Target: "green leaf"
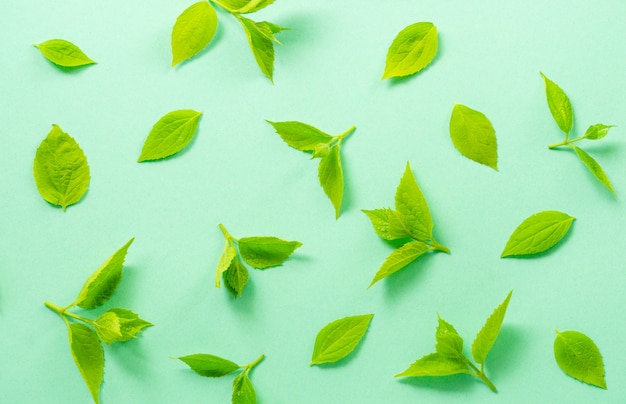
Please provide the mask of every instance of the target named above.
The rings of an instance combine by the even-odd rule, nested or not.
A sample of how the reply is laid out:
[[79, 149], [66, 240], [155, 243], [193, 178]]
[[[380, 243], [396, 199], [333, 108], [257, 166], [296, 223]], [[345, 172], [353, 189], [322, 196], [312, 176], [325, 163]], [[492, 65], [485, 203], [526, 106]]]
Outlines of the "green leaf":
[[104, 353], [101, 345], [96, 333], [84, 324], [76, 323], [72, 323], [68, 325], [68, 334], [71, 352], [76, 365], [82, 376], [92, 396], [95, 403], [99, 403], [99, 390], [103, 379], [104, 369]]
[[569, 134], [573, 126], [573, 113], [570, 101], [565, 92], [555, 83], [549, 79], [542, 73], [539, 74], [544, 78], [547, 100], [550, 111], [559, 128], [567, 135]]
[[173, 27], [171, 38], [172, 58], [172, 67], [183, 61], [190, 58], [207, 46], [214, 36], [217, 28], [218, 22], [217, 15], [213, 7], [206, 1], [200, 1], [190, 6], [179, 15]]
[[193, 354], [177, 358], [187, 364], [193, 371], [202, 376], [209, 377], [220, 377], [231, 373], [241, 368], [240, 366], [233, 362], [214, 355], [206, 354]]
[[111, 344], [115, 342], [123, 342], [135, 338], [142, 329], [154, 325], [142, 319], [136, 314], [130, 310], [117, 308], [109, 310], [98, 317], [93, 324], [96, 331], [101, 340], [107, 344]]
[[353, 351], [362, 339], [370, 324], [373, 314], [366, 314], [347, 317], [333, 321], [321, 329], [317, 335], [312, 356], [311, 366], [324, 363], [336, 362], [344, 358]]
[[596, 124], [590, 126], [587, 130], [583, 137], [592, 140], [598, 140], [604, 138], [608, 133], [611, 128], [616, 127], [613, 125]]
[[222, 274], [228, 270], [231, 264], [236, 257], [236, 250], [234, 246], [231, 241], [227, 239], [226, 244], [217, 266], [215, 282], [218, 289], [220, 286], [220, 281]]
[[76, 45], [68, 41], [60, 39], [53, 39], [34, 46], [38, 48], [44, 57], [56, 65], [63, 67], [77, 67], [93, 64], [97, 63], [91, 59]]
[[440, 353], [432, 353], [422, 357], [412, 364], [404, 371], [396, 375], [395, 377], [410, 377], [433, 376], [445, 376], [463, 373], [469, 373], [467, 362], [461, 359], [444, 355]]
[[61, 130], [60, 126], [54, 125], [52, 129], [37, 149], [33, 169], [33, 173], [37, 188], [42, 197], [48, 202], [55, 205], [60, 205], [64, 211], [70, 205], [77, 203], [83, 196], [88, 188], [90, 180], [90, 169], [83, 151], [74, 139], [69, 135]]
[[566, 374], [578, 380], [607, 390], [605, 375], [603, 360], [599, 350], [595, 343], [586, 335], [577, 331], [567, 331], [561, 332], [557, 331], [557, 336], [554, 342], [554, 354], [558, 365]]
[[187, 146], [197, 131], [199, 119], [202, 113], [192, 110], [177, 110], [168, 113], [159, 119], [150, 132], [145, 142], [140, 156], [138, 162], [161, 159], [177, 153]]
[[331, 148], [329, 144], [323, 143], [319, 143], [321, 144], [316, 145], [313, 151], [311, 159], [318, 158], [324, 158], [328, 156], [330, 154]]
[[238, 13], [242, 14], [251, 13], [258, 11], [268, 6], [274, 2], [274, 0], [212, 0], [217, 4], [232, 13]]
[[596, 160], [583, 150], [573, 145], [570, 145], [574, 150], [579, 158], [588, 169], [595, 177], [598, 181], [614, 194], [615, 192], [609, 179], [603, 169]]
[[463, 340], [454, 327], [443, 319], [438, 314], [438, 326], [436, 332], [436, 351], [437, 353], [447, 357], [458, 358], [464, 358], [463, 351]]
[[395, 205], [396, 209], [402, 216], [409, 229], [411, 237], [423, 241], [430, 241], [432, 238], [432, 230], [434, 225], [425, 199], [411, 171], [408, 161], [406, 167], [404, 174], [396, 191], [395, 200]]
[[406, 76], [416, 73], [423, 69], [431, 63], [437, 52], [438, 45], [437, 28], [430, 22], [420, 22], [408, 26], [398, 33], [396, 37], [393, 41], [387, 53], [385, 70], [382, 79]]
[[492, 168], [497, 171], [497, 141], [494, 128], [486, 116], [482, 113], [460, 104], [456, 104], [452, 112], [449, 128], [452, 141], [454, 145], [461, 154], [470, 159]]
[[250, 265], [258, 269], [263, 269], [280, 265], [289, 258], [294, 251], [303, 244], [297, 241], [288, 241], [273, 237], [264, 237], [247, 237], [239, 239], [239, 251], [244, 261]]
[[233, 381], [233, 385], [232, 404], [256, 404], [256, 394], [253, 386], [248, 376], [248, 371], [244, 371], [237, 376]]
[[330, 148], [330, 153], [325, 157], [321, 159], [318, 169], [318, 175], [322, 188], [332, 203], [334, 207], [337, 219], [339, 215], [343, 197], [344, 185], [343, 173], [340, 152], [340, 144], [337, 144]]
[[274, 33], [274, 29], [279, 26], [270, 23], [264, 22], [257, 23], [238, 14], [236, 18], [240, 21], [248, 40], [249, 45], [260, 69], [271, 81], [273, 81], [274, 57], [274, 51], [273, 42], [278, 42], [274, 36], [274, 34], [286, 28], [279, 27], [280, 29]]
[[388, 208], [382, 208], [384, 209], [366, 210], [362, 211], [369, 217], [376, 232], [379, 236], [387, 240], [393, 240], [410, 237], [409, 232], [402, 216], [397, 212]]
[[128, 248], [134, 240], [132, 237], [127, 243], [118, 250], [101, 265], [89, 278], [85, 283], [74, 303], [76, 305], [84, 309], [93, 309], [100, 306], [110, 299], [110, 298], [115, 291], [122, 277], [122, 271], [125, 258]]
[[518, 256], [535, 254], [543, 252], [551, 248], [559, 242], [566, 234], [575, 218], [561, 212], [549, 210], [537, 213], [524, 220], [514, 231], [511, 235], [502, 253], [501, 258], [512, 256]]
[[412, 241], [405, 244], [391, 253], [383, 263], [368, 287], [368, 288], [381, 280], [405, 267], [428, 251], [433, 250], [421, 241]]
[[305, 151], [313, 151], [320, 145], [329, 145], [333, 139], [333, 137], [312, 126], [305, 123], [294, 121], [276, 122], [266, 121], [271, 124], [284, 141], [290, 146], [298, 150]]
[[235, 298], [241, 295], [244, 288], [247, 283], [248, 279], [248, 271], [246, 267], [241, 263], [236, 256], [231, 263], [227, 271], [224, 272], [223, 277], [224, 275], [225, 284], [227, 289]]
[[496, 340], [500, 330], [512, 294], [511, 290], [505, 299], [493, 312], [477, 335], [472, 345], [472, 354], [475, 361], [480, 364], [485, 364], [486, 357]]

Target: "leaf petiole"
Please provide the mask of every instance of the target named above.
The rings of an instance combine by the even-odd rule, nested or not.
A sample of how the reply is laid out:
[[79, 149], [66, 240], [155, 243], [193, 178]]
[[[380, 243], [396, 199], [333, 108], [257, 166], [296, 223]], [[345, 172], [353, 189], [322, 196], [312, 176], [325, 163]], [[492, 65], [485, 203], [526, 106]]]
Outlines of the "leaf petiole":
[[261, 354], [256, 360], [246, 365], [242, 367], [245, 369], [244, 371], [248, 372], [258, 364], [265, 358], [265, 354]]
[[562, 146], [568, 146], [572, 143], [573, 143], [577, 142], [586, 138], [586, 136], [583, 136], [570, 140], [566, 138], [563, 142], [548, 145], [549, 150], [550, 149], [553, 149]]
[[232, 241], [239, 241], [239, 240], [231, 235], [222, 224], [219, 224], [219, 227], [222, 232], [227, 240]]
[[88, 324], [93, 325], [93, 321], [89, 319], [68, 311], [66, 310], [73, 306], [72, 305], [65, 307], [61, 307], [48, 301], [44, 302], [45, 306], [56, 312], [60, 316], [65, 320], [65, 316], [81, 321]]
[[470, 372], [471, 375], [476, 377], [482, 380], [493, 392], [497, 392], [497, 388], [496, 387], [486, 376], [484, 372], [484, 364], [481, 364], [481, 369], [479, 370], [474, 364], [469, 361], [467, 361], [469, 365], [474, 371], [475, 372]]

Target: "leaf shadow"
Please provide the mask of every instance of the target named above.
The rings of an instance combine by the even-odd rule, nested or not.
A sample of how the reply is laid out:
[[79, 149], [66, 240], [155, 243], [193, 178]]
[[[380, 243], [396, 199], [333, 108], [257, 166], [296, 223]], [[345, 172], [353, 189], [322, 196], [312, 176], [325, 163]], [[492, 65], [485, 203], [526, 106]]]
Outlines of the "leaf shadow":
[[391, 301], [396, 301], [405, 294], [415, 290], [415, 288], [421, 283], [417, 280], [426, 276], [425, 271], [428, 270], [429, 263], [435, 253], [431, 252], [421, 256], [397, 272], [384, 279], [379, 282], [384, 282], [385, 295], [385, 299]]
[[488, 355], [485, 366], [496, 370], [497, 375], [488, 377], [497, 385], [498, 374], [507, 374], [514, 369], [524, 355], [528, 347], [528, 342], [532, 339], [527, 335], [525, 336], [521, 328], [510, 324], [504, 324], [500, 330], [496, 341]]
[[538, 259], [554, 253], [563, 247], [563, 246], [571, 236], [573, 232], [573, 227], [575, 226], [576, 220], [574, 220], [571, 224], [570, 228], [567, 232], [557, 243], [557, 244], [551, 247], [547, 250], [542, 252], [530, 255], [514, 255], [505, 257], [501, 257], [501, 259], [510, 259], [533, 260]]
[[[255, 305], [256, 297], [256, 287], [253, 278], [254, 276], [250, 275], [241, 295], [237, 297], [233, 296], [228, 290], [223, 291], [227, 296], [224, 298], [229, 301], [227, 303], [237, 317], [243, 317], [247, 318], [255, 316], [257, 303]], [[249, 269], [249, 273], [256, 271]], [[226, 289], [225, 284], [222, 288]]]
[[139, 282], [137, 277], [142, 271], [133, 265], [124, 265], [123, 269], [122, 278], [109, 302], [107, 302], [107, 306], [120, 307], [132, 307], [134, 302], [132, 298], [136, 295], [135, 291], [139, 289], [141, 282]]
[[352, 171], [350, 167], [345, 164], [344, 152], [342, 153], [341, 160], [344, 179], [344, 191], [343, 197], [342, 204], [340, 208], [340, 212], [339, 218], [343, 212], [351, 210], [355, 206], [354, 195], [354, 191], [350, 185], [351, 181], [346, 181], [345, 179], [351, 177], [350, 172]]
[[481, 383], [481, 381], [467, 374], [458, 374], [456, 375], [433, 377], [407, 377], [398, 379], [399, 383], [414, 386], [417, 388], [427, 388], [442, 391], [446, 391], [466, 394], [468, 392], [476, 388], [476, 383]]
[[437, 52], [434, 57], [428, 65], [421, 70], [417, 72], [407, 76], [397, 77], [393, 77], [388, 79], [388, 87], [392, 88], [398, 86], [403, 85], [412, 79], [416, 76], [419, 76], [426, 73], [430, 69], [438, 62], [441, 57], [442, 49], [442, 42], [439, 37], [438, 43], [438, 47]]
[[[316, 22], [310, 14], [300, 13], [302, 14], [293, 14], [282, 20], [277, 24], [290, 29], [281, 32], [278, 38], [282, 44], [280, 54], [280, 58], [284, 60], [296, 59], [300, 59], [305, 48], [301, 46], [288, 46], [290, 45], [305, 42], [311, 42], [319, 37], [315, 28], [322, 26], [322, 22]], [[297, 29], [291, 28], [296, 26]]]
[[124, 342], [119, 342], [112, 344], [104, 349], [108, 351], [106, 356], [113, 357], [116, 363], [129, 375], [135, 378], [145, 381], [153, 379], [148, 369], [151, 369], [151, 366], [147, 366], [148, 358], [142, 345], [143, 333], [149, 332], [151, 327], [145, 329], [139, 334], [137, 338]]

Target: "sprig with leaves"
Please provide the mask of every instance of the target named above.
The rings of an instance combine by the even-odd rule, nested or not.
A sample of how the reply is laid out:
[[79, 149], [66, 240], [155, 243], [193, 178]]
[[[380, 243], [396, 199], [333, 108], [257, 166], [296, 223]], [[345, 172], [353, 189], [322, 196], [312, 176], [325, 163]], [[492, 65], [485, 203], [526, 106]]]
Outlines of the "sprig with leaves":
[[484, 369], [486, 358], [497, 338], [512, 294], [511, 290], [505, 299], [493, 312], [477, 335], [472, 345], [472, 355], [474, 360], [480, 367], [476, 366], [463, 352], [463, 340], [454, 327], [438, 315], [438, 326], [436, 330], [436, 352], [424, 356], [412, 364], [404, 371], [395, 377], [444, 376], [459, 374], [469, 374], [483, 381], [493, 392], [497, 391], [496, 387], [487, 377]]
[[110, 299], [121, 280], [124, 261], [128, 249], [134, 239], [131, 239], [103, 263], [87, 280], [75, 300], [67, 306], [62, 307], [46, 301], [45, 306], [56, 312], [63, 320], [68, 328], [68, 333], [71, 352], [77, 367], [85, 381], [95, 403], [99, 403], [99, 390], [104, 376], [104, 352], [100, 341], [109, 344], [127, 341], [136, 337], [145, 327], [153, 326], [130, 310], [119, 308], [110, 309], [95, 319], [89, 319], [68, 310], [74, 307], [89, 310], [100, 307]]
[[334, 206], [336, 219], [338, 219], [343, 198], [344, 186], [344, 181], [340, 150], [342, 141], [357, 128], [353, 126], [341, 134], [334, 136], [328, 134], [308, 124], [295, 121], [276, 122], [266, 121], [273, 126], [276, 131], [289, 146], [298, 150], [312, 153], [311, 159], [320, 158], [320, 163], [318, 169], [318, 175], [320, 183], [324, 191]]
[[425, 199], [412, 173], [409, 162], [407, 162], [406, 168], [395, 195], [395, 209], [385, 208], [363, 211], [370, 219], [377, 234], [387, 240], [395, 240], [412, 239], [404, 244], [389, 255], [372, 280], [370, 286], [405, 267], [424, 254], [431, 251], [438, 251], [449, 253], [449, 249], [435, 240], [432, 233], [434, 224]]
[[218, 263], [215, 282], [217, 288], [220, 288], [220, 280], [223, 276], [227, 290], [236, 298], [241, 295], [249, 277], [248, 270], [241, 260], [257, 269], [264, 269], [280, 265], [289, 258], [294, 251], [303, 244], [297, 241], [287, 241], [273, 236], [261, 236], [238, 238], [233, 237], [221, 223], [219, 226], [226, 240], [225, 247]]
[[193, 354], [177, 358], [187, 364], [193, 371], [202, 376], [207, 377], [221, 377], [242, 369], [242, 372], [237, 375], [233, 381], [232, 404], [256, 404], [256, 394], [249, 377], [250, 371], [266, 357], [263, 354], [254, 361], [246, 365], [241, 366], [229, 360], [210, 354]]
[[599, 124], [591, 125], [583, 135], [570, 140], [570, 134], [572, 130], [574, 116], [570, 100], [566, 94], [561, 88], [542, 73], [540, 73], [544, 80], [548, 105], [551, 113], [555, 121], [565, 136], [562, 142], [551, 144], [548, 147], [552, 149], [564, 146], [571, 148], [582, 162], [601, 184], [614, 194], [616, 194], [608, 177], [598, 162], [585, 151], [573, 144], [583, 140], [599, 140], [605, 137], [614, 125], [609, 125]]
[[272, 4], [274, 0], [202, 0], [190, 6], [179, 15], [173, 27], [171, 39], [172, 55], [172, 67], [192, 57], [206, 47], [214, 37], [218, 24], [217, 14], [211, 3], [220, 7], [232, 15], [240, 22], [248, 40], [249, 45], [260, 69], [273, 82], [274, 56], [274, 43], [281, 44], [274, 35], [289, 29], [266, 21], [256, 22], [241, 15], [256, 12]]

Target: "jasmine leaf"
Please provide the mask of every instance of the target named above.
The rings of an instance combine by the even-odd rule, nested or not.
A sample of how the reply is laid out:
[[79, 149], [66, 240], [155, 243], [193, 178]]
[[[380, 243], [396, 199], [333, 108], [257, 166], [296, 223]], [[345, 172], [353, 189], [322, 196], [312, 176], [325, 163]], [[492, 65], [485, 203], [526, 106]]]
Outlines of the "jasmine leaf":
[[475, 361], [480, 364], [484, 364], [487, 356], [498, 336], [509, 302], [512, 295], [512, 291], [510, 291], [505, 299], [493, 312], [477, 335], [472, 345], [472, 354]]
[[396, 191], [395, 200], [396, 209], [401, 215], [408, 227], [411, 236], [417, 240], [428, 241], [432, 239], [432, 230], [434, 225], [425, 199], [411, 171], [408, 161], [406, 167], [404, 174]]
[[226, 244], [217, 266], [216, 276], [215, 281], [217, 289], [220, 287], [220, 281], [222, 274], [228, 270], [231, 264], [236, 257], [236, 250], [234, 246], [231, 241], [227, 238]]
[[99, 390], [103, 379], [104, 369], [104, 353], [101, 345], [95, 332], [91, 330], [88, 326], [78, 323], [68, 323], [68, 334], [71, 352], [76, 365], [82, 376], [90, 392], [95, 403], [99, 403]]
[[143, 328], [152, 326], [154, 325], [142, 319], [135, 313], [130, 310], [118, 308], [114, 308], [109, 310], [98, 317], [94, 322], [94, 327], [100, 339], [107, 344], [111, 344], [115, 342], [123, 342], [135, 338]]
[[336, 144], [330, 148], [329, 154], [325, 157], [321, 159], [318, 169], [318, 176], [323, 189], [335, 208], [336, 218], [338, 218], [343, 198], [344, 183], [340, 152], [340, 144]]
[[366, 314], [346, 317], [332, 322], [321, 329], [317, 335], [312, 356], [311, 366], [324, 363], [336, 362], [344, 358], [352, 352], [360, 342], [368, 328], [374, 314]]
[[[273, 80], [274, 58], [274, 51], [273, 42], [278, 42], [273, 34], [285, 29], [276, 25], [265, 22], [258, 23], [237, 14], [237, 19], [240, 21], [248, 40], [249, 45], [260, 69], [272, 82]], [[280, 29], [274, 32], [277, 26]]]
[[[437, 353], [447, 357], [460, 358], [464, 360], [463, 351], [463, 340], [454, 327], [443, 319], [438, 314], [438, 326], [436, 332], [436, 351]], [[468, 368], [466, 364], [464, 368]]]
[[77, 67], [93, 64], [97, 63], [91, 59], [76, 45], [68, 41], [60, 39], [52, 39], [37, 45], [35, 45], [46, 59], [59, 66], [64, 67]]
[[200, 117], [202, 113], [192, 110], [177, 110], [168, 113], [159, 119], [150, 132], [145, 142], [140, 156], [138, 162], [161, 159], [177, 153], [181, 150], [186, 147], [196, 133]]
[[596, 124], [590, 126], [587, 130], [583, 137], [592, 140], [598, 140], [604, 138], [608, 133], [611, 128], [616, 127], [613, 125]]
[[494, 128], [486, 116], [482, 113], [460, 104], [456, 104], [451, 115], [450, 126], [450, 133], [453, 144], [461, 154], [470, 159], [492, 168], [497, 171], [497, 142]]
[[232, 404], [256, 404], [256, 394], [253, 386], [248, 376], [248, 371], [244, 371], [237, 376], [233, 381], [233, 385]]
[[537, 213], [524, 220], [514, 231], [511, 235], [502, 253], [501, 258], [512, 256], [530, 255], [543, 252], [551, 248], [559, 242], [567, 233], [571, 225], [575, 218], [561, 212], [549, 210]]
[[226, 286], [229, 291], [235, 298], [241, 295], [244, 288], [247, 283], [248, 279], [248, 271], [246, 267], [241, 263], [236, 256], [232, 261], [227, 271], [223, 274]]
[[258, 11], [266, 7], [274, 2], [274, 0], [212, 0], [217, 4], [232, 13], [238, 13], [242, 14], [251, 13]]
[[290, 146], [298, 150], [305, 151], [314, 151], [319, 145], [329, 145], [333, 139], [333, 137], [314, 127], [305, 123], [294, 121], [276, 122], [266, 121], [271, 124], [284, 141]]
[[190, 58], [206, 47], [215, 34], [218, 24], [217, 15], [213, 7], [206, 1], [199, 1], [186, 9], [177, 18], [173, 28], [171, 37], [172, 59], [172, 67], [185, 60]]
[[605, 186], [608, 190], [615, 194], [615, 192], [609, 179], [603, 169], [596, 160], [583, 150], [576, 146], [570, 145], [577, 155], [582, 162], [601, 184]]
[[569, 134], [573, 126], [573, 113], [570, 101], [565, 92], [555, 83], [548, 78], [542, 73], [540, 73], [544, 80], [548, 105], [551, 113], [559, 128], [567, 135]]
[[194, 354], [177, 358], [187, 364], [193, 371], [202, 376], [209, 377], [220, 377], [231, 373], [241, 368], [240, 366], [229, 360], [216, 356], [208, 354]]
[[406, 76], [416, 73], [423, 69], [430, 64], [437, 52], [438, 45], [437, 28], [430, 22], [420, 22], [408, 26], [398, 33], [396, 37], [393, 41], [387, 53], [385, 70], [382, 79]]
[[395, 377], [410, 377], [433, 376], [445, 376], [463, 373], [469, 373], [467, 362], [459, 358], [447, 356], [438, 352], [426, 355], [419, 359], [408, 367], [406, 370], [396, 375]]
[[83, 196], [88, 188], [90, 180], [90, 169], [83, 151], [74, 139], [69, 135], [61, 130], [60, 126], [55, 125], [37, 149], [34, 161], [33, 173], [37, 188], [42, 197], [49, 203], [61, 206], [64, 211], [70, 205], [77, 203]]
[[370, 287], [381, 280], [405, 267], [431, 249], [427, 245], [420, 241], [412, 241], [405, 244], [391, 253], [383, 263], [368, 287]]
[[554, 354], [558, 365], [566, 374], [580, 381], [605, 389], [607, 389], [606, 383], [604, 375], [605, 374], [603, 360], [598, 348], [591, 338], [580, 332], [576, 331], [569, 331], [559, 332], [557, 329], [557, 336], [554, 342]]
[[263, 237], [249, 237], [241, 238], [238, 243], [239, 247], [239, 251], [244, 261], [250, 265], [258, 269], [263, 269], [279, 265], [286, 261], [293, 252], [303, 244], [297, 241], [288, 241], [273, 237]]
[[369, 217], [376, 232], [379, 236], [387, 240], [393, 240], [410, 237], [409, 232], [402, 216], [397, 211], [388, 208], [369, 210], [362, 210]]

